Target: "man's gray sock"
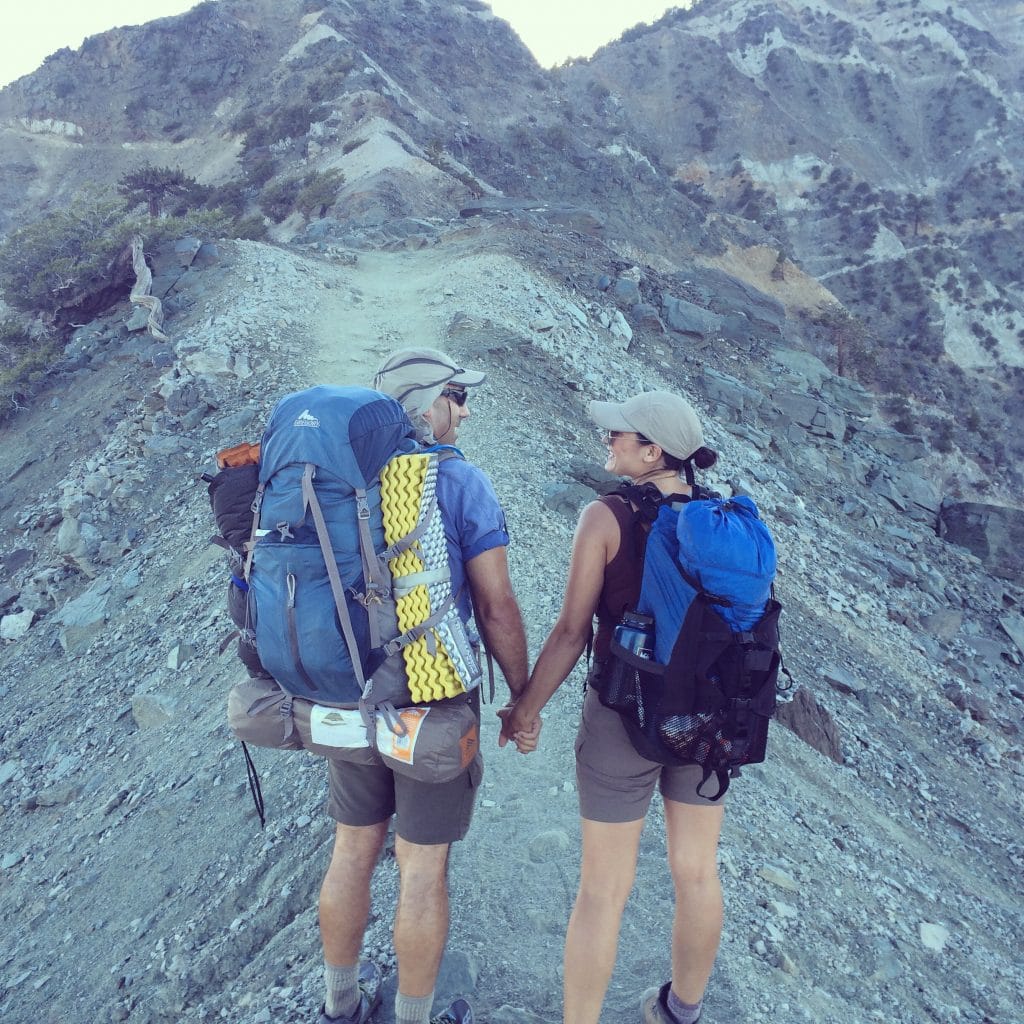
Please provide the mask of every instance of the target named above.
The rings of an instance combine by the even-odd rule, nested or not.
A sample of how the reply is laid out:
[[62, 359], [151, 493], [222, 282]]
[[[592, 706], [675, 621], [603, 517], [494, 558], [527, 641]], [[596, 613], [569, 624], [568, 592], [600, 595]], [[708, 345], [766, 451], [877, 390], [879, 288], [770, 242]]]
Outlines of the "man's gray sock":
[[330, 1017], [350, 1018], [354, 1016], [359, 1006], [361, 995], [358, 985], [359, 963], [349, 966], [338, 966], [330, 964], [325, 959], [325, 1013]]
[[410, 997], [398, 992], [396, 996], [395, 1007], [395, 1014], [396, 1024], [429, 1024], [430, 1013], [433, 1004], [434, 992], [424, 997]]
[[667, 1005], [670, 1013], [679, 1024], [695, 1024], [700, 1016], [702, 1008], [702, 999], [696, 1004], [683, 1003], [670, 987], [667, 998]]

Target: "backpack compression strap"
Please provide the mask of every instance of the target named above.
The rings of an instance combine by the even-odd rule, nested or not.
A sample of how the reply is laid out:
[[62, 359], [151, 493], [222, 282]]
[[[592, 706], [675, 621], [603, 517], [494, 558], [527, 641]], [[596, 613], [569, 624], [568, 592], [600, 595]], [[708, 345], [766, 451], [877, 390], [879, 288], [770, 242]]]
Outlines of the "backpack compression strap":
[[249, 539], [244, 545], [245, 557], [242, 573], [242, 577], [247, 584], [250, 579], [255, 546], [265, 485], [261, 482], [258, 487], [251, 507], [253, 515]]
[[307, 463], [303, 472], [302, 487], [304, 511], [309, 510], [312, 514], [326, 568], [340, 623], [355, 675], [361, 690], [365, 687], [365, 683], [360, 652], [355, 637], [342, 583], [339, 576], [335, 557], [324, 517], [312, 483], [316, 467], [311, 463]]

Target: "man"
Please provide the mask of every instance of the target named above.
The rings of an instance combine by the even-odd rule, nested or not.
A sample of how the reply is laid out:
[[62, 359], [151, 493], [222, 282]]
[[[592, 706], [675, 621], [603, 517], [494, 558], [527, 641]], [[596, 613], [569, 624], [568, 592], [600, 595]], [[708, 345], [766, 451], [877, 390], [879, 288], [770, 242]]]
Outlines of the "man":
[[[396, 775], [385, 766], [331, 761], [328, 812], [337, 821], [334, 851], [320, 892], [320, 926], [324, 952], [327, 993], [319, 1024], [364, 1024], [379, 1003], [380, 973], [374, 964], [358, 962], [369, 911], [371, 877], [387, 835], [389, 819], [395, 818], [395, 852], [400, 874], [400, 889], [394, 924], [394, 944], [398, 963], [397, 1024], [473, 1024], [472, 1010], [462, 998], [431, 1019], [434, 988], [449, 928], [447, 865], [450, 844], [466, 836], [483, 766], [479, 755], [465, 773], [450, 783], [430, 785]], [[464, 622], [473, 616], [486, 646], [500, 666], [514, 701], [527, 683], [527, 655], [524, 625], [510, 582], [506, 554], [508, 536], [503, 512], [486, 474], [457, 455], [439, 462], [436, 494], [444, 523], [454, 592]], [[394, 353], [378, 371], [372, 386], [401, 402], [425, 444], [454, 445], [461, 424], [469, 415], [469, 389], [483, 383], [484, 372], [463, 369], [445, 353], [432, 349], [407, 349]], [[517, 736], [521, 750], [536, 742], [531, 730]]]

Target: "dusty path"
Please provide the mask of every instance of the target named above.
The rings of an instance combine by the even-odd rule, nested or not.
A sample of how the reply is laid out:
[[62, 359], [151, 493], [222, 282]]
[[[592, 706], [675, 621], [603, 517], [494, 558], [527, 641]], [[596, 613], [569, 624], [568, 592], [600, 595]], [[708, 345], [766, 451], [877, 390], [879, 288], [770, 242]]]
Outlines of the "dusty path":
[[439, 247], [414, 251], [359, 252], [357, 265], [325, 272], [310, 325], [317, 348], [311, 363], [314, 377], [340, 383], [369, 383], [373, 373], [390, 352], [403, 347], [424, 346], [444, 349], [452, 312], [461, 305], [457, 297], [479, 296], [493, 288], [493, 278], [480, 270], [478, 260], [462, 246]]
[[389, 352], [397, 348], [419, 345], [442, 347], [443, 331], [438, 300], [446, 273], [446, 264], [430, 251], [390, 253], [386, 252], [360, 253], [357, 266], [341, 268], [323, 283], [334, 286], [321, 289], [312, 327], [318, 349], [313, 371], [319, 379], [339, 383], [370, 383], [374, 372]]

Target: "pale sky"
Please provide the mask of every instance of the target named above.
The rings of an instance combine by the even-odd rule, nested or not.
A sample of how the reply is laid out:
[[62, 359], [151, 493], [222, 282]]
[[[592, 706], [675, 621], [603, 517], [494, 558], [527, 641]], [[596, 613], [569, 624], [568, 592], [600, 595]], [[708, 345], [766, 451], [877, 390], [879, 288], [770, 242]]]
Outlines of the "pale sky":
[[[86, 37], [114, 27], [137, 24], [181, 13], [195, 6], [196, 0], [2, 0], [0, 19], [0, 86], [37, 69], [48, 55], [65, 46], [76, 51]], [[687, 5], [686, 0], [629, 0], [625, 3], [608, 0], [490, 0], [493, 13], [509, 22], [543, 67], [550, 67], [570, 57], [587, 56], [639, 22], [652, 23], [670, 7]]]

